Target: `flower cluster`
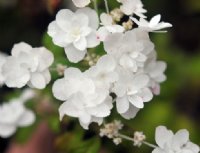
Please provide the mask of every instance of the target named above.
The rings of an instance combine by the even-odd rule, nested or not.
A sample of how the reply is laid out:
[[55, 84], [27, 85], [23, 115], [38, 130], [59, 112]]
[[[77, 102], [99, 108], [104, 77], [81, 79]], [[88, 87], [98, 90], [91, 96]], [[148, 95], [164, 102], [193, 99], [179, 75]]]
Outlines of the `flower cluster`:
[[[138, 111], [144, 107], [144, 103], [151, 101], [154, 95], [158, 95], [160, 92], [160, 83], [165, 81], [166, 77], [164, 74], [166, 67], [166, 63], [162, 61], [157, 61], [155, 48], [149, 37], [149, 32], [157, 31], [171, 26], [171, 24], [163, 22], [159, 23], [161, 17], [158, 15], [152, 18], [150, 22], [145, 20], [146, 16], [143, 14], [146, 12], [141, 1], [139, 0], [120, 0], [121, 5], [120, 10], [122, 11], [110, 11], [113, 13], [101, 13], [100, 18], [101, 22], [99, 23], [97, 12], [87, 7], [78, 9], [75, 13], [66, 9], [59, 11], [56, 16], [56, 20], [50, 23], [48, 30], [48, 34], [52, 37], [53, 42], [57, 45], [64, 48], [68, 59], [72, 62], [78, 62], [85, 58], [87, 52], [87, 48], [94, 48], [102, 42], [105, 50], [106, 54], [100, 57], [95, 66], [94, 62], [89, 64], [91, 67], [83, 73], [78, 68], [67, 68], [64, 74], [64, 78], [55, 81], [53, 88], [53, 93], [56, 98], [64, 102], [60, 107], [59, 111], [61, 120], [66, 115], [78, 118], [82, 126], [87, 130], [89, 125], [92, 122], [102, 123], [104, 117], [109, 116], [113, 107], [113, 103], [116, 103], [116, 107], [119, 114], [125, 118], [130, 119], [135, 117]], [[130, 16], [131, 20], [128, 21], [131, 26], [124, 28], [123, 25], [118, 24], [124, 13], [126, 15]], [[90, 1], [74, 1], [75, 5], [79, 7], [83, 7], [89, 4]], [[137, 24], [139, 28], [132, 29], [132, 22]], [[140, 17], [140, 21], [137, 20], [133, 15]]]
[[[169, 23], [161, 22], [161, 15], [156, 15], [149, 21], [146, 20], [147, 17], [143, 14], [147, 12], [143, 7], [141, 0], [117, 0], [120, 4], [120, 8], [116, 8], [110, 12], [108, 6], [107, 0], [104, 0], [106, 8], [106, 13], [103, 12], [99, 17], [96, 5], [96, 0], [93, 0], [96, 10], [86, 7], [92, 0], [72, 0], [75, 6], [79, 7], [75, 13], [68, 9], [63, 9], [58, 12], [55, 20], [49, 24], [47, 33], [51, 36], [54, 44], [63, 48], [69, 61], [75, 63], [85, 60], [90, 67], [82, 72], [79, 68], [69, 67], [57, 63], [55, 70], [61, 78], [55, 81], [52, 88], [53, 94], [55, 98], [63, 102], [59, 108], [60, 120], [66, 115], [77, 118], [84, 129], [88, 129], [91, 123], [95, 122], [101, 125], [105, 117], [110, 115], [114, 105], [116, 105], [117, 112], [126, 119], [130, 119], [134, 118], [140, 109], [144, 108], [144, 104], [151, 101], [154, 95], [159, 95], [160, 91], [160, 84], [166, 80], [165, 71], [166, 67], [166, 63], [162, 61], [158, 61], [154, 45], [149, 36], [149, 32], [167, 32], [162, 30], [173, 26]], [[37, 48], [33, 48], [26, 43], [22, 42], [14, 45], [10, 56], [0, 54], [0, 86], [4, 84], [12, 88], [21, 88], [27, 85], [32, 88], [44, 89], [50, 81], [51, 77], [49, 67], [53, 64], [54, 56], [50, 51], [43, 47]], [[158, 146], [153, 145], [145, 141], [146, 137], [143, 133], [136, 131], [133, 137], [129, 137], [118, 132], [122, 129], [123, 125], [119, 120], [106, 124], [100, 130], [100, 137], [105, 136], [113, 140], [116, 145], [120, 144], [123, 138], [133, 142], [133, 146], [140, 146], [144, 144], [154, 148], [153, 153], [198, 153], [200, 150], [198, 146], [189, 140], [189, 134], [187, 130], [180, 130], [176, 134], [162, 126], [157, 127], [155, 137], [156, 142]], [[24, 103], [35, 96], [34, 90], [25, 90], [19, 98], [13, 99], [9, 102], [0, 105], [0, 136], [6, 138], [15, 133], [18, 127], [25, 127], [30, 125], [35, 121], [35, 117], [34, 113], [26, 108]], [[89, 48], [94, 48], [102, 44], [105, 55], [95, 54], [92, 49], [88, 52]], [[123, 22], [123, 17], [129, 19]]]
[[51, 76], [48, 68], [53, 62], [54, 58], [52, 53], [45, 48], [44, 47], [38, 48], [33, 48], [29, 45], [23, 42], [17, 44], [15, 44], [11, 52], [11, 56], [6, 57], [5, 61], [3, 63], [1, 71], [1, 76], [2, 74], [5, 83], [8, 87], [15, 88], [20, 88], [26, 85], [26, 84], [30, 87], [34, 88], [41, 89], [45, 88], [48, 83], [50, 82], [51, 78]]
[[156, 128], [155, 138], [156, 142], [158, 145], [159, 146], [155, 148], [152, 153], [178, 153], [176, 152], [183, 153], [198, 153], [200, 150], [199, 146], [193, 143], [189, 140], [189, 133], [188, 131], [184, 129], [180, 130], [176, 133], [175, 134], [170, 130], [163, 126], [160, 126]]
[[12, 99], [10, 102], [4, 103], [1, 105], [0, 106], [0, 137], [5, 138], [9, 137], [15, 133], [18, 127], [26, 127], [30, 125], [35, 121], [35, 117], [34, 113], [30, 110], [26, 108], [25, 109], [24, 103], [28, 100], [32, 98], [36, 94], [31, 90], [25, 90], [22, 95], [18, 98], [16, 99]]
[[[63, 47], [69, 61], [76, 63], [82, 60], [88, 61], [89, 69], [83, 72], [76, 68], [65, 67], [64, 65], [57, 65], [56, 70], [60, 75], [64, 75], [64, 77], [55, 81], [53, 85], [53, 94], [55, 98], [64, 102], [59, 108], [60, 120], [66, 115], [78, 118], [83, 128], [87, 129], [91, 122], [96, 122], [100, 125], [105, 117], [110, 116], [113, 105], [116, 105], [117, 111], [120, 115], [126, 119], [134, 118], [140, 109], [144, 108], [144, 103], [151, 101], [154, 95], [160, 94], [160, 83], [166, 80], [164, 73], [166, 67], [166, 63], [162, 61], [157, 61], [155, 48], [149, 37], [149, 32], [157, 32], [172, 25], [168, 23], [160, 22], [161, 16], [157, 15], [148, 22], [144, 13], [146, 12], [140, 0], [116, 0], [121, 4], [120, 8], [110, 11], [106, 2], [106, 13], [102, 13], [99, 18], [96, 11], [86, 6], [90, 3], [90, 0], [73, 0], [74, 4], [79, 8], [75, 13], [68, 9], [63, 9], [58, 12], [55, 20], [49, 24], [47, 33], [52, 37], [52, 41], [58, 46]], [[0, 85], [3, 81], [8, 87], [17, 88], [21, 88], [27, 85], [32, 88], [44, 89], [51, 79], [49, 68], [52, 64], [54, 60], [53, 54], [44, 47], [34, 48], [23, 42], [21, 43], [15, 44], [11, 52], [11, 56], [6, 57], [0, 56], [2, 59], [0, 65]], [[91, 51], [87, 53], [88, 49], [97, 47], [102, 42], [105, 54], [99, 58], [99, 55], [90, 57]], [[121, 23], [121, 20], [124, 16], [128, 16], [129, 20]], [[132, 24], [137, 24], [138, 28], [133, 28]], [[140, 20], [136, 20], [135, 16], [140, 18]]]
[[[112, 107], [112, 99], [109, 95], [109, 91], [105, 87], [100, 84], [98, 85], [99, 82], [95, 82], [91, 75], [89, 77], [89, 72], [85, 73], [82, 73], [79, 69], [75, 68], [69, 68], [65, 70], [64, 74], [64, 78], [58, 80], [54, 83], [53, 88], [53, 93], [56, 98], [60, 100], [65, 101], [60, 107], [59, 110], [61, 120], [65, 114], [74, 117], [78, 117], [81, 125], [87, 130], [88, 126], [91, 122], [96, 122], [100, 124], [103, 122], [103, 118], [110, 115], [110, 111]], [[109, 80], [104, 80], [107, 81], [111, 81]], [[104, 77], [108, 77], [110, 76], [106, 76]]]

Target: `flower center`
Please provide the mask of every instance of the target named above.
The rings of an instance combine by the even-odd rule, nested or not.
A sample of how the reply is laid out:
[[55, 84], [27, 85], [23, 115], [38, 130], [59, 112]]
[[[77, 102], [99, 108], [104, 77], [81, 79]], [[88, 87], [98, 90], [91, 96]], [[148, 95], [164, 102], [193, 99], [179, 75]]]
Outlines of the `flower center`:
[[72, 31], [71, 30], [71, 34], [76, 40], [78, 36], [78, 38], [79, 38], [81, 34], [81, 32], [80, 27], [74, 27]]

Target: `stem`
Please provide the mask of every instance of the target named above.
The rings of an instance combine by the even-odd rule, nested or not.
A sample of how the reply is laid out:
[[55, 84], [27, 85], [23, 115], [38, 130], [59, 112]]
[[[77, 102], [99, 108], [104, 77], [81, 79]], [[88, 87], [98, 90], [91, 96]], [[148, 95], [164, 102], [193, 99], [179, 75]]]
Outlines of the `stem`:
[[125, 135], [119, 133], [118, 136], [122, 138], [127, 140], [132, 141], [134, 142], [135, 141], [131, 138]]
[[93, 0], [94, 9], [95, 9], [97, 13], [98, 15], [98, 9], [97, 0]]
[[[118, 136], [129, 141], [135, 142], [134, 141], [134, 139], [125, 135], [119, 133]], [[142, 142], [142, 143], [150, 147], [154, 148], [158, 147], [145, 141]]]
[[110, 11], [109, 12], [108, 1], [106, 0], [104, 0], [106, 11], [108, 15]]
[[153, 148], [157, 148], [158, 147], [145, 141], [142, 142], [142, 143], [148, 146]]

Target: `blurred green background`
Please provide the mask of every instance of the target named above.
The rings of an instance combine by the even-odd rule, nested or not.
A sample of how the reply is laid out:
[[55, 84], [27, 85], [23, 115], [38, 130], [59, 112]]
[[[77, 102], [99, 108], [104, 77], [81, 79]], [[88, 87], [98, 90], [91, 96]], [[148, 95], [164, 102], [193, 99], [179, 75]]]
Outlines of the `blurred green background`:
[[[182, 128], [187, 128], [190, 132], [190, 137], [192, 141], [200, 145], [200, 0], [143, 0], [144, 6], [148, 11], [147, 16], [150, 18], [157, 14], [162, 14], [162, 20], [173, 24], [173, 28], [169, 29], [169, 32], [165, 34], [150, 33], [152, 40], [155, 44], [159, 59], [167, 62], [168, 66], [166, 73], [168, 80], [161, 85], [161, 94], [153, 99], [150, 103], [146, 104], [144, 109], [139, 112], [136, 118], [129, 121], [124, 120], [113, 111], [112, 115], [106, 120], [110, 121], [117, 119], [121, 120], [126, 126], [122, 133], [132, 136], [134, 130], [144, 131], [147, 137], [147, 141], [154, 143], [154, 134], [155, 128], [159, 125], [164, 125], [173, 130], [176, 131]], [[72, 3], [71, 5], [69, 0], [0, 0], [0, 51], [9, 53], [14, 43], [22, 41], [29, 43], [34, 47], [44, 45], [54, 53], [56, 58], [56, 62], [71, 65], [66, 59], [62, 49], [52, 44], [51, 39], [47, 36], [46, 32], [48, 24], [54, 19], [57, 11], [62, 8], [73, 8]], [[4, 140], [0, 138], [0, 153], [3, 153], [10, 146], [10, 142], [16, 141], [19, 143], [25, 143], [39, 124], [45, 120], [47, 121], [50, 128], [50, 133], [52, 136], [52, 142], [46, 145], [50, 147], [52, 153], [120, 153], [135, 153], [139, 152], [146, 153], [151, 152], [152, 149], [145, 146], [139, 148], [133, 147], [132, 142], [125, 142], [119, 146], [115, 146], [112, 141], [105, 138], [101, 139], [98, 135], [98, 128], [93, 124], [90, 131], [85, 131], [81, 128], [76, 120], [67, 120], [61, 124], [59, 124], [57, 111], [55, 110], [50, 115], [44, 111], [42, 115], [38, 113], [38, 120], [36, 124], [29, 128], [19, 130], [17, 134], [12, 138]], [[11, 90], [5, 87], [0, 89], [0, 102], [5, 101], [7, 97], [10, 97], [10, 93], [18, 93], [19, 91]], [[51, 84], [40, 96], [44, 99], [43, 95], [48, 98], [57, 107], [60, 103], [51, 97]], [[108, 0], [110, 9], [117, 7], [115, 0]], [[99, 6], [102, 11], [104, 6], [101, 0], [99, 0]], [[56, 74], [53, 74], [53, 78], [57, 78]], [[51, 153], [43, 151], [42, 153]], [[83, 65], [82, 69], [86, 69]]]

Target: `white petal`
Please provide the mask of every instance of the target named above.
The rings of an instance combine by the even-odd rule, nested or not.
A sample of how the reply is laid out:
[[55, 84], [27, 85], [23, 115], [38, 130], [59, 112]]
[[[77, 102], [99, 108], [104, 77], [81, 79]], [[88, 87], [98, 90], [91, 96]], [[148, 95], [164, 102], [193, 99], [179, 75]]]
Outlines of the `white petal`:
[[165, 153], [165, 151], [164, 150], [159, 148], [155, 148], [152, 152], [153, 153]]
[[88, 129], [88, 127], [91, 122], [91, 116], [89, 114], [85, 113], [84, 113], [80, 115], [79, 121], [81, 125], [84, 129]]
[[74, 14], [71, 10], [67, 9], [63, 9], [59, 11], [56, 16], [56, 22], [58, 25], [62, 30], [67, 32], [71, 27], [70, 19], [72, 19], [74, 15]]
[[89, 27], [90, 27], [96, 30], [98, 28], [99, 24], [99, 19], [97, 14], [96, 11], [90, 8], [86, 7], [87, 8], [82, 8], [77, 10], [77, 13], [82, 13], [86, 14], [89, 18]]
[[87, 48], [93, 48], [100, 44], [100, 40], [97, 38], [97, 34], [94, 32], [92, 32], [86, 37], [87, 41]]
[[83, 36], [84, 37], [89, 35], [92, 31], [93, 30], [89, 27], [82, 27], [80, 31], [81, 31], [81, 36]]
[[76, 63], [80, 61], [85, 57], [86, 51], [87, 50], [81, 51], [77, 49], [72, 45], [70, 45], [65, 48], [65, 52], [69, 60], [70, 61]]
[[32, 73], [31, 76], [30, 82], [31, 86], [33, 86], [35, 88], [40, 89], [44, 89], [46, 86], [46, 81], [44, 77], [41, 73]]
[[109, 32], [114, 33], [120, 33], [124, 32], [125, 29], [121, 26], [119, 25], [113, 25], [109, 26], [106, 26], [106, 28]]
[[159, 13], [158, 15], [154, 16], [151, 20], [149, 24], [150, 27], [152, 27], [156, 25], [160, 22], [161, 16]]
[[35, 119], [35, 116], [33, 112], [29, 110], [26, 110], [22, 115], [18, 122], [17, 121], [18, 126], [22, 127], [27, 126], [28, 126], [34, 123]]
[[153, 78], [158, 76], [162, 74], [165, 70], [167, 66], [165, 62], [159, 61], [155, 63], [153, 62], [148, 65], [148, 70], [151, 72], [149, 72], [151, 77]]
[[191, 142], [187, 142], [186, 146], [185, 147], [186, 149], [190, 149], [190, 150], [194, 152], [192, 153], [199, 153], [200, 149], [200, 147], [197, 145]]
[[159, 147], [164, 148], [165, 145], [170, 143], [170, 140], [171, 142], [173, 136], [173, 132], [170, 130], [169, 130], [164, 126], [158, 126], [156, 129], [155, 136], [155, 140]]
[[121, 45], [121, 40], [123, 36], [123, 34], [119, 33], [114, 33], [116, 34], [112, 34], [108, 36], [107, 36], [106, 40], [104, 42], [104, 47], [105, 51], [109, 54], [112, 54], [116, 52], [119, 48], [118, 49], [119, 45], [120, 43]]
[[79, 115], [80, 110], [72, 103], [73, 102], [69, 100], [69, 101], [64, 102], [59, 108], [60, 120], [63, 120], [61, 119], [65, 116], [63, 115], [68, 115], [72, 117], [78, 117]]
[[102, 25], [106, 26], [104, 25], [112, 25], [113, 20], [111, 16], [109, 14], [103, 13], [100, 15], [100, 19], [102, 23]]
[[68, 46], [72, 41], [73, 43], [73, 39], [74, 38], [70, 37], [71, 36], [63, 32], [60, 32], [56, 34], [53, 38], [53, 43], [57, 45], [57, 46], [64, 47]]
[[28, 44], [24, 42], [20, 42], [20, 43], [14, 45], [11, 52], [12, 56], [18, 57], [17, 56], [22, 52], [29, 53], [32, 49], [32, 47]]
[[126, 96], [125, 96], [121, 98], [117, 98], [116, 100], [116, 104], [118, 113], [122, 114], [123, 113], [127, 112], [129, 108], [129, 102]]
[[61, 47], [65, 47], [75, 39], [71, 37], [72, 36], [68, 34], [64, 31], [57, 25], [56, 21], [54, 21], [49, 24], [47, 33], [52, 37], [53, 42], [57, 45]]
[[54, 58], [54, 57], [52, 53], [47, 49], [43, 47], [39, 48], [35, 48], [34, 50], [34, 53], [37, 54], [38, 58], [39, 58], [39, 62], [38, 71], [43, 71], [50, 66], [51, 66], [52, 62], [53, 64]]
[[16, 128], [14, 124], [13, 126], [11, 125], [6, 125], [0, 124], [0, 137], [5, 138], [7, 138], [11, 136], [16, 132]]
[[119, 64], [125, 68], [133, 68], [135, 66], [135, 62], [128, 56], [127, 55], [123, 55], [120, 59], [119, 63], [121, 63]]
[[65, 69], [64, 74], [66, 78], [71, 78], [80, 79], [78, 78], [82, 77], [82, 71], [81, 73], [80, 69], [72, 67], [68, 67], [70, 68]]
[[108, 55], [105, 55], [103, 56], [98, 60], [97, 65], [100, 69], [104, 70], [104, 72], [113, 72], [116, 67], [116, 62], [114, 58], [112, 56]]
[[[82, 121], [84, 119], [79, 119], [80, 125], [86, 130], [90, 129], [89, 128], [89, 124], [92, 122], [91, 117], [92, 116], [88, 116], [88, 119], [91, 119], [87, 121], [89, 122], [86, 122], [86, 120]], [[90, 117], [91, 118], [89, 118], [89, 117]]]
[[8, 57], [6, 62], [5, 63], [2, 68], [2, 73], [5, 79], [5, 84], [9, 87], [11, 88], [14, 87], [20, 88], [26, 85], [27, 81], [28, 82], [30, 78], [30, 72], [26, 69], [21, 67], [19, 62], [13, 57]]
[[179, 130], [174, 136], [172, 140], [172, 147], [176, 149], [179, 149], [185, 144], [189, 141], [189, 132], [187, 130], [183, 129], [181, 130]]
[[76, 41], [73, 43], [75, 48], [81, 51], [85, 50], [87, 47], [87, 42], [85, 38], [86, 37], [82, 37], [77, 41]]
[[[82, 13], [77, 13], [76, 11], [75, 15], [75, 19], [73, 20], [72, 21], [72, 26], [75, 25], [79, 27], [88, 27], [89, 25], [89, 18], [86, 14]], [[73, 30], [73, 27], [72, 28]]]
[[49, 24], [47, 33], [52, 37], [56, 35], [57, 33], [58, 28], [59, 28], [56, 22], [57, 21], [53, 21]]
[[43, 76], [45, 79], [46, 84], [48, 84], [51, 80], [51, 74], [49, 70], [47, 68], [45, 71], [41, 72]]
[[105, 104], [101, 104], [95, 107], [87, 108], [88, 113], [96, 117], [106, 117], [110, 115], [110, 108]]
[[90, 2], [90, 0], [72, 0], [76, 7], [83, 7], [87, 6]]
[[141, 75], [143, 74], [135, 76], [134, 80], [133, 81], [134, 88], [139, 89], [140, 89], [147, 86], [147, 85], [149, 81], [149, 77], [146, 75]]
[[130, 106], [127, 112], [126, 112], [122, 114], [121, 113], [122, 117], [124, 117], [126, 119], [130, 119], [135, 117], [140, 109], [135, 107], [132, 105], [130, 105]]
[[71, 92], [72, 90], [68, 87], [67, 87], [65, 79], [59, 79], [55, 81], [52, 88], [53, 93], [54, 97], [60, 100], [64, 101], [68, 99], [69, 97], [73, 92]]
[[151, 93], [150, 89], [146, 88], [145, 87], [139, 95], [143, 100], [145, 102], [150, 102], [148, 101], [152, 100], [153, 96], [152, 91]]
[[105, 41], [107, 37], [110, 33], [105, 27], [100, 27], [97, 32], [97, 39], [99, 39], [101, 41]]
[[132, 96], [128, 96], [128, 99], [131, 103], [132, 104], [136, 107], [139, 108], [143, 108], [144, 106], [143, 99], [141, 97], [134, 95]]
[[126, 93], [127, 89], [126, 85], [125, 85], [121, 83], [118, 83], [114, 85], [113, 92], [119, 97], [123, 97]]
[[99, 127], [103, 122], [103, 118], [94, 117], [93, 116], [91, 121], [94, 122], [98, 123]]

